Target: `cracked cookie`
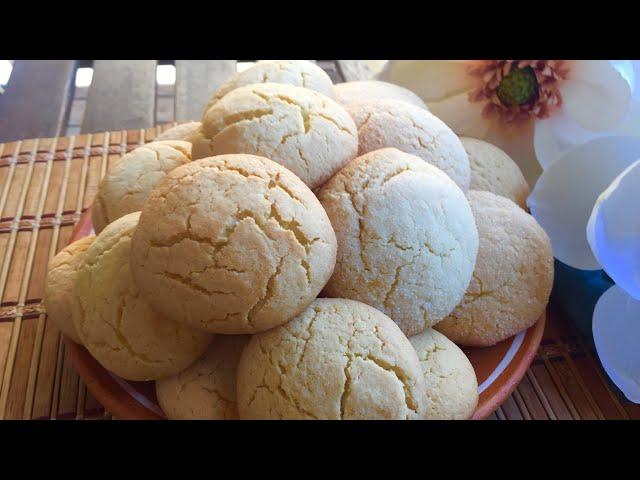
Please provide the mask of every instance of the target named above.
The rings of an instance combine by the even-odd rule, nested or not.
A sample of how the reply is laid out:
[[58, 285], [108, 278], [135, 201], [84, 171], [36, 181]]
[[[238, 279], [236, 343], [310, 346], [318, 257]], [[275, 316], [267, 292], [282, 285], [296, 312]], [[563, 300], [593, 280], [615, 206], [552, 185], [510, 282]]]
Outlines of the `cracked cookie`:
[[222, 84], [211, 97], [204, 111], [206, 111], [221, 98], [234, 89], [249, 85], [265, 83], [274, 83], [291, 85], [305, 88], [316, 91], [329, 97], [333, 95], [333, 84], [330, 78], [322, 68], [312, 62], [304, 60], [279, 60], [277, 61], [260, 61], [244, 71], [238, 73]]
[[150, 142], [137, 148], [121, 157], [100, 182], [92, 207], [92, 222], [96, 233], [100, 233], [108, 224], [124, 215], [141, 210], [143, 204], [151, 191], [166, 174], [175, 168], [191, 161], [191, 143], [175, 140]]
[[366, 81], [356, 81], [340, 83], [333, 86], [333, 96], [336, 101], [344, 106], [359, 101], [387, 99], [404, 101], [424, 109], [428, 109], [423, 100], [411, 91], [403, 87], [387, 82], [372, 80]]
[[473, 415], [478, 403], [478, 386], [476, 374], [470, 362], [462, 350], [444, 335], [433, 329], [428, 329], [420, 334], [413, 336], [409, 339], [418, 356], [425, 379], [426, 389], [426, 418], [432, 420], [463, 420], [468, 419]]
[[444, 172], [414, 156], [392, 147], [371, 152], [355, 159], [323, 186], [318, 196], [333, 225], [338, 243], [338, 254], [335, 270], [324, 291], [328, 296], [350, 298], [364, 302], [384, 312], [396, 322], [407, 336], [415, 335], [432, 326], [448, 315], [461, 300], [471, 279], [478, 247], [478, 235], [470, 206], [463, 192]]
[[358, 137], [353, 121], [344, 108], [329, 98], [314, 91], [289, 85], [267, 83], [238, 88], [229, 93], [204, 113], [201, 128], [193, 139], [193, 158], [197, 159], [219, 154], [252, 154], [266, 157], [282, 165], [291, 171], [312, 189], [321, 185], [357, 155]]
[[521, 208], [526, 209], [526, 200], [530, 192], [530, 188], [517, 164], [501, 149], [487, 142], [469, 137], [459, 137], [468, 155], [471, 169], [470, 190], [488, 191], [507, 198], [518, 204]]
[[155, 312], [141, 296], [132, 276], [129, 262], [132, 236], [141, 213], [136, 212], [124, 216], [108, 225], [96, 238], [86, 252], [84, 261], [78, 271], [73, 293], [72, 312], [74, 325], [84, 345], [98, 362], [108, 370], [128, 380], [139, 381], [153, 380], [176, 374], [183, 370], [204, 353], [211, 340], [211, 335], [165, 318]]
[[437, 325], [436, 329], [458, 344], [469, 346], [490, 346], [532, 326], [543, 313], [548, 302], [553, 282], [553, 256], [549, 238], [534, 218], [510, 200], [489, 192], [479, 191], [470, 191], [468, 196], [475, 218], [480, 238], [477, 260], [472, 280], [462, 301], [448, 317]]
[[335, 264], [336, 242], [334, 231], [324, 209], [308, 187], [287, 169], [265, 158], [251, 155], [222, 155], [195, 161], [172, 171], [151, 194], [145, 204], [133, 239], [131, 263], [134, 276], [145, 298], [160, 312], [170, 318], [215, 333], [235, 334], [259, 332], [287, 322], [303, 310], [319, 293], [331, 275]]
[[393, 100], [368, 100], [349, 104], [346, 108], [357, 126], [359, 139], [359, 155], [383, 148], [392, 147], [421, 158], [428, 163], [437, 167], [445, 172], [464, 192], [468, 191], [470, 179], [470, 166], [466, 151], [456, 134], [443, 122], [428, 111], [403, 101]]
[[86, 251], [94, 241], [95, 236], [91, 235], [70, 244], [60, 251], [49, 263], [46, 277], [44, 293], [44, 302], [48, 317], [61, 331], [65, 335], [77, 343], [82, 343], [72, 320], [71, 307], [72, 303], [72, 291], [79, 267], [84, 259]]
[[250, 339], [250, 335], [217, 335], [204, 355], [185, 370], [177, 375], [156, 381], [156, 395], [160, 406], [168, 419], [184, 420], [191, 419], [213, 420], [222, 419], [238, 419], [236, 396], [236, 373], [239, 360], [243, 349]]
[[201, 122], [197, 122], [193, 121], [177, 125], [163, 132], [154, 139], [154, 142], [158, 141], [171, 140], [180, 140], [184, 141], [191, 142], [191, 137], [198, 129], [201, 125]]
[[306, 310], [289, 323], [253, 336], [243, 351], [238, 368], [237, 388], [239, 416], [244, 419], [420, 419], [424, 417], [426, 392], [424, 379], [417, 356], [409, 341], [391, 319], [372, 307], [352, 300], [319, 298], [315, 300]]

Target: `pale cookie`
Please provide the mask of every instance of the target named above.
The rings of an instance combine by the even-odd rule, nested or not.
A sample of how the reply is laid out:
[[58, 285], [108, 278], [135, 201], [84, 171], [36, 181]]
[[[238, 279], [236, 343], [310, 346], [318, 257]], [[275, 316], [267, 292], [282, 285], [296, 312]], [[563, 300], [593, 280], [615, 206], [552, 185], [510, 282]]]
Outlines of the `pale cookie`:
[[268, 159], [251, 155], [224, 155], [196, 161], [172, 171], [150, 196], [143, 209], [139, 225], [133, 239], [132, 270], [142, 293], [155, 308], [170, 318], [216, 333], [234, 334], [258, 332], [285, 323], [303, 310], [318, 295], [333, 271], [336, 253], [336, 239], [328, 217], [314, 194], [289, 171]]
[[467, 292], [459, 306], [444, 320], [435, 327], [457, 344], [469, 346], [489, 346], [506, 339], [533, 325], [544, 312], [552, 288], [554, 271], [553, 255], [549, 238], [534, 218], [510, 200], [488, 192], [471, 191], [468, 196], [476, 220], [480, 241], [475, 271]]
[[334, 273], [324, 290], [328, 296], [355, 299], [378, 308], [394, 320], [408, 337], [419, 333], [446, 317], [462, 299], [472, 275], [478, 246], [478, 236], [470, 206], [463, 192], [444, 172], [414, 156], [391, 148], [371, 152], [356, 159], [329, 181], [320, 191], [319, 198], [333, 225], [338, 241], [338, 255]]
[[156, 137], [154, 141], [173, 140], [180, 140], [190, 142], [191, 137], [198, 129], [201, 125], [201, 122], [197, 122], [193, 121], [177, 125], [163, 132]]
[[237, 88], [249, 85], [265, 83], [272, 83], [285, 84], [305, 88], [316, 91], [329, 97], [333, 95], [333, 84], [330, 78], [322, 68], [312, 62], [305, 60], [278, 60], [276, 61], [260, 61], [249, 68], [233, 76], [221, 85], [211, 97], [206, 107], [205, 111], [227, 94]]
[[462, 420], [469, 419], [474, 413], [478, 403], [478, 384], [476, 374], [469, 360], [462, 350], [444, 335], [433, 329], [428, 329], [420, 334], [414, 336], [409, 339], [417, 354], [424, 374], [427, 395], [426, 400], [426, 418], [432, 420]]
[[152, 380], [176, 374], [183, 370], [199, 357], [206, 349], [211, 340], [211, 335], [165, 318], [155, 312], [147, 302], [142, 298], [131, 274], [130, 261], [131, 239], [141, 213], [136, 212], [124, 216], [108, 225], [97, 237], [86, 253], [85, 259], [79, 269], [74, 287], [72, 307], [74, 325], [83, 344], [102, 366], [123, 378], [134, 381]]
[[424, 379], [417, 356], [409, 341], [389, 318], [377, 310], [363, 303], [342, 299], [320, 299], [315, 300], [305, 311], [289, 323], [254, 336], [243, 351], [238, 368], [237, 390], [239, 418], [249, 419], [424, 419], [426, 395]]
[[411, 91], [403, 87], [387, 82], [372, 80], [366, 81], [356, 81], [340, 83], [333, 86], [333, 97], [339, 103], [345, 106], [351, 103], [360, 101], [389, 99], [390, 100], [400, 100], [424, 109], [428, 109], [423, 100]]
[[517, 164], [502, 150], [488, 142], [468, 137], [459, 137], [469, 157], [471, 171], [470, 190], [490, 191], [495, 194], [508, 198], [516, 203], [522, 208], [526, 209], [526, 200], [530, 192], [530, 188]]
[[242, 153], [264, 156], [289, 169], [311, 188], [321, 185], [357, 155], [358, 137], [354, 123], [343, 107], [324, 95], [304, 88], [278, 84], [268, 83], [238, 88], [224, 97], [205, 113], [200, 131], [193, 142], [193, 158], [197, 159], [219, 154]]
[[60, 251], [49, 263], [47, 273], [44, 292], [44, 302], [48, 317], [61, 331], [65, 335], [77, 343], [81, 342], [72, 320], [72, 292], [78, 270], [85, 256], [86, 251], [94, 241], [95, 236], [91, 235], [70, 244]]
[[243, 349], [250, 339], [249, 335], [218, 335], [214, 339], [206, 353], [199, 359], [185, 370], [177, 375], [156, 381], [156, 395], [160, 406], [168, 419], [185, 420], [193, 419], [204, 420], [238, 419], [236, 396], [236, 373], [239, 360]]
[[456, 134], [442, 121], [425, 109], [397, 100], [368, 100], [349, 104], [346, 108], [356, 123], [359, 137], [359, 155], [383, 148], [392, 147], [419, 157], [428, 163], [441, 169], [464, 191], [468, 191], [470, 179], [470, 167], [466, 151]]
[[169, 140], [149, 143], [126, 154], [116, 162], [112, 168], [101, 181], [92, 207], [92, 220], [95, 231], [99, 233], [111, 222], [129, 213], [140, 211], [147, 197], [151, 191], [166, 174], [177, 167], [191, 161], [191, 143], [175, 140]]

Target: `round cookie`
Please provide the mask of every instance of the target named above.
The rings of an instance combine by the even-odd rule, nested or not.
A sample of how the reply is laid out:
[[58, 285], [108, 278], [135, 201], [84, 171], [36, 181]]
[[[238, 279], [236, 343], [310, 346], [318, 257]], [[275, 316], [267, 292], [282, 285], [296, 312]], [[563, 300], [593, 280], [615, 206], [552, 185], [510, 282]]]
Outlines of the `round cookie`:
[[444, 171], [464, 192], [468, 191], [470, 179], [470, 167], [466, 151], [456, 134], [443, 122], [428, 111], [403, 101], [383, 99], [385, 100], [370, 100], [352, 103], [345, 107], [357, 125], [359, 140], [359, 155], [383, 148], [392, 147], [419, 157]]
[[389, 318], [377, 310], [365, 304], [349, 300], [320, 298], [315, 300], [305, 311], [289, 323], [252, 337], [242, 354], [238, 368], [237, 381], [238, 409], [240, 418], [247, 419], [422, 419], [424, 415], [426, 394], [424, 379], [417, 356], [409, 341]]
[[335, 270], [324, 291], [328, 296], [350, 298], [364, 302], [384, 312], [396, 322], [407, 336], [415, 335], [432, 326], [448, 315], [461, 300], [471, 279], [478, 247], [478, 236], [470, 206], [463, 192], [444, 172], [414, 156], [391, 147], [371, 152], [355, 159], [327, 183], [319, 193], [319, 198], [333, 225], [338, 242], [338, 254]]
[[365, 81], [356, 81], [340, 83], [333, 86], [333, 97], [339, 103], [345, 106], [351, 103], [362, 101], [386, 99], [403, 101], [424, 109], [429, 109], [423, 100], [411, 91], [403, 87], [391, 83], [374, 80], [369, 80]]
[[78, 270], [85, 256], [86, 251], [94, 241], [95, 236], [91, 235], [72, 243], [64, 248], [49, 262], [45, 284], [44, 295], [44, 302], [48, 317], [61, 331], [65, 335], [77, 343], [81, 342], [72, 320], [72, 292]]
[[420, 334], [414, 336], [409, 339], [418, 356], [424, 376], [426, 385], [426, 418], [432, 420], [462, 420], [469, 419], [474, 413], [478, 403], [478, 384], [476, 375], [472, 365], [462, 350], [444, 335], [433, 329], [428, 329]]
[[126, 154], [116, 162], [112, 169], [107, 173], [100, 183], [94, 201], [92, 209], [92, 220], [95, 231], [99, 233], [111, 222], [129, 213], [140, 211], [147, 197], [151, 191], [166, 174], [175, 168], [191, 161], [191, 144], [185, 141], [169, 140], [149, 143]]
[[233, 76], [221, 85], [211, 97], [206, 107], [205, 111], [227, 94], [237, 88], [249, 85], [265, 83], [274, 83], [291, 85], [316, 91], [329, 97], [333, 95], [333, 84], [330, 78], [324, 70], [314, 63], [306, 60], [279, 60], [275, 61], [260, 61], [249, 68]]
[[343, 107], [324, 95], [304, 88], [278, 84], [267, 83], [238, 88], [231, 92], [206, 111], [202, 121], [202, 126], [193, 143], [193, 158], [197, 159], [219, 154], [243, 153], [264, 156], [289, 169], [311, 188], [321, 185], [357, 155], [358, 136], [354, 123]]
[[211, 420], [238, 419], [236, 396], [236, 373], [239, 360], [243, 349], [250, 339], [249, 335], [218, 335], [214, 339], [206, 353], [199, 359], [185, 370], [177, 375], [156, 381], [156, 395], [160, 406], [168, 419], [185, 420], [194, 419]]
[[198, 129], [201, 125], [201, 122], [197, 122], [193, 121], [177, 125], [163, 132], [155, 138], [155, 141], [174, 140], [180, 140], [190, 142], [191, 137]]
[[229, 334], [254, 333], [285, 323], [303, 310], [319, 293], [331, 275], [335, 264], [336, 240], [330, 221], [316, 197], [294, 174], [268, 159], [251, 155], [224, 155], [196, 161], [173, 170], [151, 194], [143, 209], [139, 225], [133, 238], [132, 270], [143, 295], [160, 312], [171, 318], [211, 332]]
[[199, 357], [206, 349], [212, 338], [209, 334], [172, 321], [161, 316], [142, 298], [131, 274], [130, 261], [131, 239], [141, 213], [136, 212], [124, 216], [108, 225], [98, 236], [86, 252], [85, 259], [78, 271], [73, 293], [72, 310], [74, 325], [84, 346], [105, 368], [125, 379], [135, 381], [154, 380], [179, 373]]
[[487, 142], [469, 137], [459, 137], [468, 155], [471, 169], [470, 190], [488, 191], [512, 200], [522, 208], [526, 210], [526, 200], [530, 192], [530, 188], [517, 164], [501, 149]]
[[554, 266], [551, 245], [547, 235], [534, 218], [508, 199], [483, 191], [470, 191], [468, 197], [475, 217], [480, 239], [475, 271], [463, 300], [447, 318], [435, 327], [457, 344], [468, 346], [490, 346], [532, 326], [544, 311], [547, 304], [553, 283]]

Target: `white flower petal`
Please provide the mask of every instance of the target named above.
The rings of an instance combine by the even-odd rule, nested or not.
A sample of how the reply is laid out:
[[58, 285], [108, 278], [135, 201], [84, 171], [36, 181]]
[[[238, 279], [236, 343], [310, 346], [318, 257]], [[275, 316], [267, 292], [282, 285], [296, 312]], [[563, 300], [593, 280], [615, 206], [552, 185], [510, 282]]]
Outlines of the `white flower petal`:
[[467, 73], [468, 62], [448, 60], [390, 60], [380, 74], [379, 79], [399, 85], [411, 90], [419, 96], [426, 102], [437, 101], [471, 90], [475, 82]]
[[581, 126], [589, 130], [598, 131], [610, 129], [616, 125], [624, 115], [628, 107], [631, 93], [629, 84], [609, 61], [603, 60], [585, 60], [573, 62], [571, 71], [568, 79], [558, 86], [563, 98], [562, 108]]
[[479, 103], [470, 103], [468, 100], [468, 91], [460, 94], [450, 97], [438, 102], [428, 102], [427, 105], [430, 112], [439, 118], [453, 130], [458, 135], [483, 139], [489, 130], [490, 122], [482, 116], [482, 105]]
[[635, 299], [640, 301], [640, 215], [638, 215], [638, 206], [640, 206], [640, 159], [624, 170], [598, 198], [594, 207], [587, 226], [587, 238], [592, 251], [604, 270], [615, 282], [619, 286]]
[[632, 99], [625, 115], [616, 127], [612, 130], [611, 134], [625, 136], [640, 136], [640, 100]]
[[614, 285], [603, 294], [598, 301], [594, 310], [592, 329], [596, 350], [604, 369], [613, 381], [629, 400], [635, 403], [640, 403], [640, 338], [640, 302], [632, 298], [618, 286]]
[[588, 244], [585, 231], [588, 220], [598, 195], [615, 179], [618, 174], [640, 157], [640, 137], [606, 137], [595, 139], [576, 147], [548, 167], [541, 175], [527, 201], [531, 213], [546, 231], [551, 240], [555, 258], [575, 268], [590, 270], [600, 269], [600, 264], [594, 256]]

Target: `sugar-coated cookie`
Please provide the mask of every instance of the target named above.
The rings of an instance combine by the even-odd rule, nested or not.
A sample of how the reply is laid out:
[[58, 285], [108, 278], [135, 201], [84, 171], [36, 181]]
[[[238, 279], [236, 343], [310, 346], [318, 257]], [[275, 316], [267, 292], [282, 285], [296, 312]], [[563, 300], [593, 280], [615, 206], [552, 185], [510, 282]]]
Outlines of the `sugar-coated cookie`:
[[409, 338], [418, 356], [425, 379], [427, 396], [426, 401], [426, 418], [432, 420], [463, 420], [468, 419], [473, 415], [478, 403], [478, 384], [476, 374], [469, 360], [462, 350], [444, 335], [433, 329], [428, 329], [423, 332]]
[[85, 256], [86, 251], [94, 241], [95, 236], [91, 235], [80, 239], [63, 248], [49, 263], [46, 277], [44, 293], [44, 302], [48, 317], [61, 331], [65, 335], [77, 343], [82, 343], [72, 320], [72, 292], [78, 270]]
[[322, 184], [357, 155], [358, 136], [354, 123], [343, 107], [324, 95], [304, 88], [281, 84], [267, 83], [238, 88], [229, 93], [207, 110], [202, 119], [202, 126], [193, 142], [193, 158], [198, 159], [214, 155], [238, 153], [252, 154], [267, 157], [290, 170], [312, 189]]
[[339, 103], [345, 106], [351, 103], [360, 101], [385, 99], [400, 100], [407, 102], [423, 109], [428, 109], [423, 100], [410, 90], [391, 83], [373, 80], [366, 81], [354, 81], [341, 83], [333, 85], [333, 97]]
[[239, 360], [243, 349], [250, 339], [250, 335], [217, 335], [204, 355], [185, 370], [174, 376], [156, 381], [156, 395], [160, 406], [168, 419], [183, 420], [195, 419], [200, 420], [215, 420], [238, 419], [236, 395], [236, 373]]
[[154, 141], [173, 140], [191, 141], [190, 139], [192, 135], [196, 132], [201, 125], [201, 122], [192, 121], [192, 122], [183, 123], [175, 126], [163, 132], [156, 137]]
[[530, 188], [517, 164], [501, 149], [485, 141], [469, 137], [459, 137], [469, 157], [471, 171], [470, 190], [489, 191], [493, 193], [510, 199], [522, 208], [526, 208], [526, 200], [530, 192]]
[[176, 374], [183, 370], [200, 356], [206, 349], [211, 340], [211, 335], [165, 318], [158, 314], [141, 296], [131, 274], [130, 261], [131, 239], [141, 213], [136, 212], [124, 216], [109, 224], [98, 236], [86, 252], [85, 259], [78, 271], [73, 292], [72, 310], [74, 325], [83, 344], [96, 359], [108, 370], [128, 380], [141, 381], [152, 380]]
[[387, 316], [370, 306], [352, 300], [319, 298], [315, 300], [305, 311], [289, 323], [252, 337], [242, 354], [238, 368], [237, 387], [239, 416], [245, 419], [420, 419], [424, 417], [426, 395], [424, 379], [417, 356], [410, 342]]
[[336, 239], [330, 222], [320, 203], [307, 186], [288, 170], [265, 158], [251, 155], [223, 155], [196, 161], [173, 170], [151, 194], [143, 209], [132, 247], [132, 270], [143, 295], [157, 310], [168, 317], [215, 333], [236, 334], [257, 332], [285, 323], [303, 310], [318, 295], [333, 271], [336, 252]]
[[333, 225], [338, 242], [338, 255], [334, 273], [324, 290], [328, 296], [355, 299], [378, 308], [394, 320], [407, 336], [415, 335], [446, 317], [461, 300], [471, 279], [478, 247], [478, 236], [472, 212], [464, 193], [444, 172], [414, 156], [391, 147], [371, 152], [355, 159], [322, 187], [319, 198]]
[[426, 110], [403, 101], [385, 99], [381, 100], [369, 100], [351, 103], [346, 108], [357, 126], [359, 139], [359, 155], [383, 148], [392, 147], [417, 156], [442, 170], [464, 191], [468, 191], [470, 179], [470, 168], [467, 154], [457, 135], [442, 121]]
[[191, 144], [185, 141], [173, 140], [151, 142], [126, 154], [116, 162], [112, 169], [108, 172], [99, 184], [92, 208], [92, 220], [95, 231], [99, 233], [111, 222], [129, 213], [140, 211], [144, 202], [151, 191], [166, 174], [175, 168], [191, 161]]
[[501, 341], [533, 325], [543, 313], [547, 304], [553, 283], [554, 267], [552, 250], [549, 238], [534, 218], [510, 200], [489, 192], [479, 191], [470, 191], [468, 197], [475, 217], [480, 239], [477, 259], [473, 277], [463, 300], [447, 318], [435, 327], [457, 344], [472, 346], [489, 346]]
[[206, 110], [228, 93], [237, 88], [253, 84], [270, 83], [286, 84], [311, 89], [329, 97], [333, 95], [333, 85], [331, 79], [323, 69], [314, 63], [306, 60], [278, 60], [276, 61], [260, 61], [249, 68], [231, 77], [218, 88], [211, 97], [207, 105]]

